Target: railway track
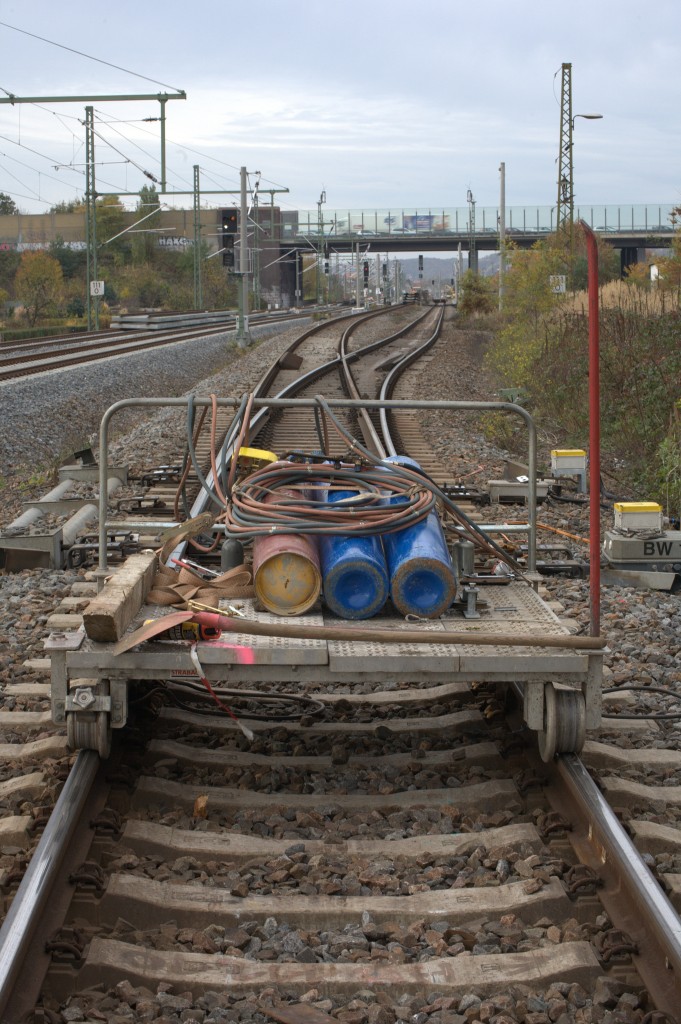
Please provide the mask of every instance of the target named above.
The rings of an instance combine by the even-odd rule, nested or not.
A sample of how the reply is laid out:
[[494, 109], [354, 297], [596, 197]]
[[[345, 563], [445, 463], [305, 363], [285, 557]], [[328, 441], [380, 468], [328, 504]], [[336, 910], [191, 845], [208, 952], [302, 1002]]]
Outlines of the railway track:
[[[392, 359], [407, 345], [402, 332], [410, 331], [412, 324], [426, 320], [433, 322], [433, 312], [409, 308], [399, 312], [400, 327], [386, 338], [361, 344], [361, 336], [374, 321], [380, 322], [387, 314], [382, 310], [359, 316], [340, 317], [338, 322], [327, 322], [304, 331], [288, 351], [266, 372], [252, 394], [262, 400], [266, 394], [304, 398], [321, 389], [330, 398], [342, 398], [347, 394], [351, 378], [349, 366], [361, 356], [365, 362], [380, 363], [386, 359], [386, 349], [392, 350]], [[264, 412], [255, 418], [250, 433], [251, 440], [262, 448], [273, 448], [279, 452], [294, 450], [312, 451], [320, 448], [322, 442], [313, 418], [307, 413], [294, 411], [284, 418], [281, 414]], [[163, 480], [159, 486], [149, 490], [147, 498], [166, 504], [169, 509], [176, 511], [177, 488], [172, 481]], [[186, 487], [185, 502], [195, 516], [204, 508], [205, 497], [192, 505], [200, 492], [198, 476], [190, 471]], [[208, 473], [211, 468], [211, 438], [205, 433], [197, 440], [196, 451], [197, 459]], [[217, 408], [215, 415], [216, 438], [223, 439], [233, 416], [231, 408]], [[329, 454], [336, 456], [345, 451], [346, 443], [337, 436], [329, 438], [332, 445]], [[411, 346], [415, 347], [423, 332], [429, 330], [421, 324], [413, 329], [418, 333], [417, 342], [412, 337]]]
[[[533, 658], [517, 648], [474, 647], [481, 630], [523, 629], [529, 603], [535, 632], [558, 620], [527, 597], [525, 582], [487, 587], [480, 622], [472, 621], [472, 645], [362, 643], [363, 623], [345, 623], [349, 636], [329, 657], [330, 642], [223, 634], [214, 658], [199, 644], [202, 670], [232, 707], [251, 736], [201, 698], [184, 647], [165, 643], [144, 655], [131, 651], [115, 664], [106, 646], [68, 655], [53, 643], [53, 681], [69, 660], [72, 685], [88, 686], [88, 676], [130, 676], [126, 730], [115, 730], [111, 756], [101, 767], [94, 751], [82, 751], [12, 905], [0, 938], [0, 998], [7, 1020], [117, 1019], [279, 1020], [296, 1024], [321, 1024], [332, 1019], [388, 1024], [396, 1020], [456, 1024], [463, 1020], [605, 1020], [608, 1012], [636, 1022], [653, 1009], [673, 1014], [680, 981], [680, 922], [576, 755], [540, 762], [533, 736], [521, 725]], [[313, 334], [273, 370], [277, 395], [321, 361], [335, 381], [307, 380], [308, 396], [332, 388], [373, 401], [406, 348], [418, 349], [436, 333], [431, 315], [381, 347], [361, 336], [370, 326], [356, 326], [339, 355], [327, 327]], [[386, 438], [372, 414], [366, 422], [351, 405], [342, 424], [351, 436], [424, 460], [426, 441], [417, 433], [419, 415], [397, 408], [398, 437]], [[280, 451], [319, 447], [319, 426], [312, 414], [287, 426], [279, 406], [247, 440]], [[618, 773], [617, 746], [587, 742], [583, 757], [607, 778]], [[447, 620], [411, 624], [390, 616], [376, 620], [397, 633], [415, 628], [441, 641]], [[604, 789], [620, 807], [633, 791], [611, 777]], [[430, 474], [444, 484], [449, 469], [433, 458]], [[161, 670], [181, 686], [149, 685]], [[345, 456], [348, 445], [336, 434], [333, 457]], [[34, 919], [35, 908], [49, 934], [49, 950]], [[250, 599], [240, 603], [250, 619], [258, 615]], [[200, 455], [209, 473], [211, 441]], [[663, 775], [672, 761], [657, 754]], [[629, 769], [638, 762], [635, 752], [626, 751]], [[415, 387], [399, 381], [393, 395]], [[620, 721], [619, 736], [635, 727]], [[256, 663], [241, 660], [246, 647]]]
[[[49, 372], [117, 356], [131, 354], [166, 345], [222, 334], [235, 328], [235, 317], [222, 323], [206, 326], [140, 330], [131, 335], [129, 330], [111, 330], [47, 339], [25, 339], [0, 344], [0, 381], [10, 381], [40, 373]], [[295, 321], [300, 316], [264, 315], [251, 318], [253, 325], [272, 324], [290, 320]]]

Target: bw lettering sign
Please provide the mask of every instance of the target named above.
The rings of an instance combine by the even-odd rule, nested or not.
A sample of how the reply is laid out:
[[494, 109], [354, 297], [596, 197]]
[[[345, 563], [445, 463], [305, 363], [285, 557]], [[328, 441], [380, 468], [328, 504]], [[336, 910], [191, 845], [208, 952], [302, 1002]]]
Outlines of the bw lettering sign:
[[643, 550], [644, 556], [651, 557], [668, 557], [672, 555], [674, 544], [670, 541], [654, 540], [656, 541], [645, 541], [643, 545]]
[[566, 293], [566, 275], [549, 275], [549, 282], [551, 291], [556, 294]]
[[105, 293], [105, 281], [90, 281], [90, 293], [91, 297], [103, 297]]

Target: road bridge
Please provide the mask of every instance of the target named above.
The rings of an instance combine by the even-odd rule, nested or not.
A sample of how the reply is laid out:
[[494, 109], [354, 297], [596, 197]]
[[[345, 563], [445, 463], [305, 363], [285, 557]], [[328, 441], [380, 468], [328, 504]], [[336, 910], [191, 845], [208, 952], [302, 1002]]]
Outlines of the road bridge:
[[[495, 207], [477, 208], [472, 219], [470, 207], [444, 208], [341, 210], [322, 209], [321, 219], [318, 211], [281, 211], [281, 239], [317, 249], [321, 244], [339, 252], [353, 251], [357, 243], [376, 252], [388, 250], [396, 252], [457, 250], [459, 245], [466, 251], [473, 242], [477, 250], [499, 250], [499, 209]], [[657, 204], [643, 205], [600, 205], [575, 207], [575, 220], [583, 220], [617, 249], [628, 250], [670, 246], [674, 231], [672, 220], [674, 204]], [[556, 207], [552, 206], [506, 207], [506, 240], [526, 249], [556, 230]]]
[[[470, 251], [498, 251], [500, 247], [500, 212], [498, 207], [475, 208], [471, 204], [458, 208], [338, 210], [319, 208], [315, 211], [281, 211], [281, 245], [288, 243], [295, 252], [310, 250], [327, 253], [353, 253], [359, 247], [362, 253], [391, 252], [395, 254]], [[583, 220], [619, 252], [622, 271], [640, 260], [645, 249], [670, 247], [675, 229], [674, 204], [576, 206], [574, 211], [575, 221]], [[520, 248], [529, 248], [556, 230], [556, 206], [533, 206], [529, 207], [507, 207], [505, 213], [506, 242]]]
[[[249, 218], [249, 247], [253, 260], [251, 267], [258, 294], [264, 301], [285, 305], [294, 303], [303, 275], [312, 269], [303, 265], [306, 251], [323, 259], [325, 253], [352, 253], [359, 246], [361, 252], [403, 254], [416, 253], [468, 251], [472, 244], [478, 252], [499, 250], [499, 208], [473, 205], [445, 208], [331, 209], [319, 204], [316, 210], [284, 210], [271, 204], [252, 209]], [[653, 203], [641, 205], [581, 205], [575, 207], [575, 219], [583, 219], [621, 253], [622, 268], [637, 262], [644, 249], [670, 246], [675, 231], [672, 222], [674, 204]], [[71, 249], [86, 249], [85, 216], [83, 212], [63, 213], [53, 212], [37, 215], [17, 214], [0, 216], [0, 257], [3, 252], [47, 249], [58, 237]], [[556, 206], [509, 206], [505, 212], [507, 241], [526, 249], [556, 230]], [[153, 229], [157, 246], [167, 251], [184, 251], [193, 245], [197, 234], [193, 209], [163, 209], [159, 214], [159, 225]], [[201, 210], [201, 240], [213, 256], [222, 251], [225, 264], [232, 253], [236, 235], [225, 228], [225, 214], [236, 212], [234, 207]], [[135, 210], [123, 213], [125, 228], [133, 228], [139, 216]]]

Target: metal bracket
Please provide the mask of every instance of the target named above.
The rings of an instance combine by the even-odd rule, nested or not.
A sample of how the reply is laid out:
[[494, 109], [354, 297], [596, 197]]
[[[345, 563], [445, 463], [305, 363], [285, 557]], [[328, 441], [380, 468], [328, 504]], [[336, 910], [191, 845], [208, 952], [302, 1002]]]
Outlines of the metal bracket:
[[480, 618], [480, 614], [477, 608], [477, 601], [479, 594], [478, 588], [473, 584], [465, 584], [462, 588], [466, 603], [463, 612], [464, 617], [468, 619], [475, 619]]
[[43, 642], [44, 650], [49, 651], [73, 651], [79, 649], [85, 638], [85, 632], [82, 628], [76, 631], [60, 632], [55, 632], [50, 634]]
[[66, 711], [75, 713], [84, 712], [98, 712], [102, 711], [111, 712], [111, 699], [109, 695], [99, 695], [94, 693], [92, 687], [77, 687], [68, 693], [66, 699]]
[[601, 653], [588, 655], [588, 668], [586, 680], [582, 686], [585, 702], [585, 726], [587, 730], [592, 730], [600, 727], [602, 719], [602, 694], [603, 672], [603, 655], [607, 652], [607, 648]]
[[127, 679], [110, 679], [110, 700], [111, 704], [110, 715], [110, 724], [111, 728], [120, 728], [124, 727], [127, 721], [128, 705], [128, 684]]
[[51, 663], [50, 688], [52, 720], [55, 724], [63, 725], [66, 720], [66, 708], [68, 688], [68, 683], [66, 662], [67, 652], [78, 650], [85, 637], [85, 631], [81, 629], [76, 631], [53, 633], [46, 638], [43, 643], [45, 650], [50, 652]]
[[541, 731], [544, 727], [544, 681], [524, 681], [522, 685], [523, 693], [523, 717], [526, 724], [529, 728], [535, 731]]

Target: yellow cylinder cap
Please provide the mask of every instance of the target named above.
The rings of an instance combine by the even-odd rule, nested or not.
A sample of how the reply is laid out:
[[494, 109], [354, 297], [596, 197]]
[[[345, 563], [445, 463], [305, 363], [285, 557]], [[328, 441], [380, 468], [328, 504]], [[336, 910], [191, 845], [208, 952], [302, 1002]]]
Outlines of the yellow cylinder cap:
[[321, 578], [319, 570], [312, 560], [298, 553], [282, 550], [267, 558], [258, 569], [254, 578], [255, 589], [257, 596], [266, 609], [278, 615], [299, 615], [310, 609], [319, 597], [321, 585]]

